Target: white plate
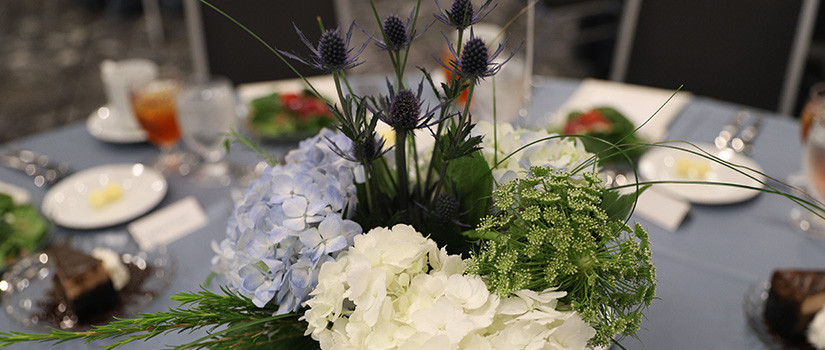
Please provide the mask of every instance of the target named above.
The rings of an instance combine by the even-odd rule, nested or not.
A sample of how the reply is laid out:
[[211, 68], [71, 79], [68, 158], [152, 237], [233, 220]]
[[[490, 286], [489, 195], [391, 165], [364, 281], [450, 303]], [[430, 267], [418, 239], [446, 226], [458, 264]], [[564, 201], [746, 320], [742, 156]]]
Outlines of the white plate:
[[[59, 182], [47, 192], [43, 202], [42, 209], [43, 213], [59, 225], [70, 228], [81, 229], [92, 229], [110, 226], [126, 222], [147, 212], [160, 203], [167, 191], [168, 186], [164, 177], [154, 169], [138, 164], [116, 164], [96, 167], [79, 172]], [[111, 183], [119, 184], [122, 188], [122, 196], [101, 208], [94, 208], [89, 201], [89, 196], [91, 192], [102, 188]]]
[[[756, 178], [753, 179], [719, 163], [685, 151], [661, 147], [653, 147], [644, 154], [638, 163], [639, 172], [642, 178], [651, 181], [699, 181], [718, 182], [763, 188], [764, 176], [743, 168], [737, 168]], [[701, 204], [730, 204], [747, 200], [757, 195], [761, 191], [750, 189], [721, 185], [693, 184], [656, 184], [656, 188], [691, 202]], [[713, 145], [700, 143], [695, 145], [715, 156], [728, 161], [734, 164], [744, 166], [762, 172], [762, 168], [752, 159], [742, 154], [729, 151], [719, 151]], [[681, 162], [704, 162], [709, 168], [702, 177], [691, 177], [677, 170], [677, 163]], [[689, 150], [697, 151], [693, 146], [686, 144], [675, 144], [675, 146]]]
[[112, 113], [117, 113], [115, 109], [110, 108], [107, 106], [103, 106], [91, 113], [87, 119], [86, 124], [88, 132], [94, 137], [102, 141], [114, 143], [134, 143], [146, 141], [147, 137], [144, 131], [138, 127], [136, 127], [117, 122]]

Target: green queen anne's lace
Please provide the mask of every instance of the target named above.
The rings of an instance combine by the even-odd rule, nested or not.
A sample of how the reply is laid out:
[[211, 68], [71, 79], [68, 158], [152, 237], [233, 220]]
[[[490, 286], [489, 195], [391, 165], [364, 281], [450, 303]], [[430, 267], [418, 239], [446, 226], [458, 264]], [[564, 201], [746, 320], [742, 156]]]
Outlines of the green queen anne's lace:
[[491, 291], [505, 297], [521, 289], [542, 290], [555, 287], [568, 293], [559, 308], [572, 308], [596, 329], [597, 333], [591, 341], [591, 345], [608, 345], [616, 335], [635, 337], [643, 316], [644, 309], [649, 306], [654, 298], [656, 285], [655, 269], [652, 263], [648, 235], [639, 224], [633, 229], [620, 218], [611, 218], [604, 208], [606, 190], [595, 173], [575, 175], [548, 167], [533, 167], [528, 177], [502, 185], [494, 193], [498, 213], [482, 220], [477, 230], [485, 237], [495, 237], [484, 242], [480, 251], [473, 254], [468, 264], [469, 273], [482, 275]]

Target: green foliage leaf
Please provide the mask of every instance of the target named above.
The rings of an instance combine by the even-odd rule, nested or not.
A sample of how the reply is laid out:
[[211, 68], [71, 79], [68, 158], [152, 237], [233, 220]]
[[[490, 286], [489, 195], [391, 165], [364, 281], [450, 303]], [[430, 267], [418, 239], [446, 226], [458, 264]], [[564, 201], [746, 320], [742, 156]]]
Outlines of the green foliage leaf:
[[600, 207], [605, 211], [610, 219], [615, 220], [623, 221], [630, 215], [637, 197], [643, 192], [651, 186], [649, 185], [639, 186], [639, 190], [634, 192], [622, 195], [617, 190], [609, 189], [604, 189], [603, 194], [603, 200]]
[[11, 209], [13, 206], [13, 202], [12, 197], [6, 194], [0, 193], [0, 213], [4, 213]]
[[454, 184], [461, 201], [461, 211], [467, 213], [462, 218], [463, 223], [473, 226], [477, 224], [479, 219], [487, 214], [489, 208], [493, 186], [493, 179], [490, 172], [489, 166], [480, 152], [476, 151], [469, 156], [456, 159], [450, 162], [447, 171], [447, 175], [448, 183]]
[[490, 240], [494, 239], [500, 235], [498, 232], [491, 231], [487, 230], [481, 230], [473, 229], [462, 232], [462, 234], [469, 239], [474, 240]]

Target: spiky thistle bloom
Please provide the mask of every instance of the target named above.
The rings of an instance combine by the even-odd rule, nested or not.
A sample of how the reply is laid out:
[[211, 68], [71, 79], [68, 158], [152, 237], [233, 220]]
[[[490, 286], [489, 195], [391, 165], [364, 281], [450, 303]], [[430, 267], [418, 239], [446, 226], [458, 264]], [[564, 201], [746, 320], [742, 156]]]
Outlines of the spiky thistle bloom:
[[480, 21], [496, 7], [488, 8], [492, 1], [493, 0], [487, 0], [476, 12], [470, 0], [454, 0], [450, 10], [446, 10], [442, 9], [438, 1], [436, 0], [436, 4], [442, 15], [435, 15], [436, 19], [459, 30], [463, 30]]
[[371, 112], [378, 116], [379, 119], [389, 125], [398, 133], [405, 133], [413, 131], [415, 129], [426, 127], [437, 122], [431, 122], [435, 112], [443, 105], [443, 103], [433, 108], [422, 113], [422, 104], [421, 97], [423, 89], [423, 82], [419, 84], [417, 93], [413, 93], [411, 89], [402, 89], [396, 93], [392, 85], [387, 81], [389, 96], [373, 100], [373, 106], [370, 107]]
[[345, 38], [342, 35], [340, 27], [324, 31], [321, 36], [317, 45], [313, 45], [307, 38], [300, 29], [295, 26], [295, 29], [303, 43], [309, 48], [312, 53], [308, 59], [301, 58], [294, 54], [281, 50], [277, 50], [282, 54], [290, 58], [312, 67], [329, 72], [340, 71], [353, 68], [361, 63], [357, 61], [358, 57], [368, 44], [369, 38], [355, 54], [353, 54], [354, 48], [349, 48], [354, 26], [354, 22], [350, 27]]
[[409, 41], [406, 25], [396, 16], [391, 14], [384, 22], [384, 28], [386, 40], [384, 48], [395, 51], [405, 47]]
[[441, 59], [436, 58], [441, 65], [455, 74], [459, 75], [464, 79], [478, 83], [479, 80], [496, 74], [502, 67], [506, 63], [512, 58], [521, 46], [515, 49], [507, 58], [500, 62], [494, 62], [504, 49], [505, 42], [499, 45], [495, 52], [490, 56], [486, 45], [483, 40], [475, 36], [471, 29], [471, 34], [469, 39], [464, 45], [460, 57], [452, 46], [448, 44], [452, 57], [449, 63], [445, 63]]
[[385, 139], [379, 138], [374, 131], [370, 132], [366, 130], [352, 140], [352, 146], [348, 149], [343, 149], [339, 147], [333, 142], [329, 142], [331, 149], [339, 156], [347, 160], [364, 164], [369, 163], [383, 156], [388, 150], [384, 150]]
[[450, 193], [441, 193], [435, 201], [434, 211], [436, 220], [442, 223], [447, 223], [457, 219], [459, 215], [460, 204], [456, 196]]
[[410, 89], [401, 89], [391, 100], [389, 112], [384, 120], [397, 131], [404, 132], [412, 131], [416, 127], [421, 110], [421, 103], [415, 94]]
[[401, 18], [395, 15], [391, 15], [386, 18], [383, 23], [383, 28], [384, 36], [382, 37], [373, 35], [365, 30], [360, 29], [373, 40], [380, 49], [397, 52], [407, 47], [412, 42], [424, 34], [429, 27], [429, 25], [419, 32], [414, 32], [412, 27], [411, 27], [415, 13], [415, 9], [413, 9], [405, 23]]

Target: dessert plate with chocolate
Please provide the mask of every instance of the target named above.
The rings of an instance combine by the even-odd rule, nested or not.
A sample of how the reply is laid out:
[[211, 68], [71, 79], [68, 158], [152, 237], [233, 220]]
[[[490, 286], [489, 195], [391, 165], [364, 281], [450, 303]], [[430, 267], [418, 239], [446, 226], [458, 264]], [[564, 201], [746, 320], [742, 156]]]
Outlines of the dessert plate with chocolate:
[[769, 349], [821, 349], [825, 344], [812, 345], [811, 340], [821, 342], [825, 334], [825, 325], [821, 320], [825, 315], [825, 271], [803, 270], [776, 270], [770, 280], [760, 281], [750, 286], [746, 293], [743, 305], [747, 322], [750, 328]]
[[164, 248], [149, 252], [103, 244], [94, 248], [66, 243], [57, 243], [50, 246], [43, 252], [19, 261], [9, 269], [0, 281], [0, 289], [3, 307], [12, 319], [28, 327], [51, 327], [68, 330], [81, 330], [97, 324], [107, 323], [114, 317], [128, 317], [136, 313], [163, 293], [174, 279], [175, 265], [173, 258]]

